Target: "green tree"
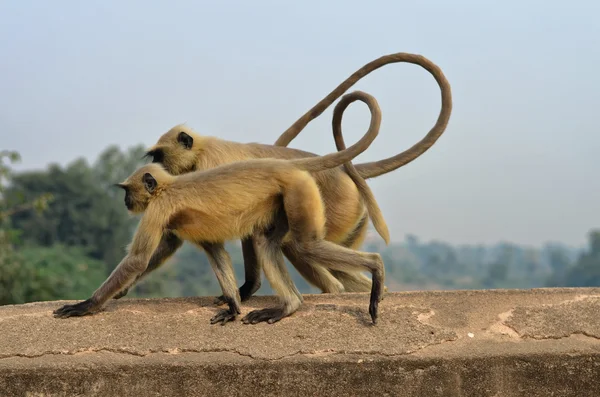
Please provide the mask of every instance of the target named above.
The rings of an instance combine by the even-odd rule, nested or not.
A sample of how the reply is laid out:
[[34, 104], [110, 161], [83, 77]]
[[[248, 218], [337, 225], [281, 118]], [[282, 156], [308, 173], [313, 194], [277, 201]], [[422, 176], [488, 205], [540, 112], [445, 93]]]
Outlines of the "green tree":
[[35, 197], [44, 192], [51, 192], [55, 198], [44, 213], [37, 213], [30, 211], [22, 211], [11, 216], [13, 225], [24, 232], [24, 243], [49, 247], [59, 243], [71, 247], [83, 247], [87, 255], [94, 259], [105, 262], [105, 275], [109, 274], [125, 253], [125, 248], [137, 221], [129, 216], [123, 203], [117, 196], [119, 189], [109, 186], [121, 181], [142, 163], [143, 149], [139, 146], [122, 153], [115, 147], [110, 147], [100, 155], [94, 166], [90, 167], [84, 159], [79, 159], [63, 168], [57, 165], [52, 165], [45, 171], [26, 172], [15, 176], [6, 195], [10, 197], [21, 195], [28, 199]]
[[548, 251], [548, 257], [549, 265], [552, 271], [546, 282], [546, 287], [556, 287], [561, 286], [565, 279], [566, 273], [571, 266], [571, 262], [566, 252], [562, 249], [555, 247], [550, 247]]
[[579, 287], [583, 287], [600, 286], [600, 229], [590, 231], [588, 235], [589, 249], [581, 254], [574, 266], [569, 269], [561, 283], [562, 286]]
[[13, 228], [10, 223], [10, 216], [32, 209], [37, 212], [42, 212], [53, 197], [46, 193], [35, 197], [30, 201], [24, 201], [21, 195], [16, 195], [12, 202], [7, 201], [5, 192], [13, 174], [10, 165], [5, 163], [6, 158], [11, 164], [20, 160], [20, 156], [17, 152], [4, 151], [0, 153], [0, 304], [21, 303], [27, 301], [30, 289], [28, 283], [35, 275], [35, 269], [25, 265], [23, 259], [14, 248], [14, 244], [18, 241], [19, 231]]
[[107, 193], [111, 198], [121, 197], [122, 193], [119, 189], [111, 189], [112, 185], [121, 182], [125, 179], [136, 169], [145, 163], [144, 159], [145, 150], [143, 145], [139, 145], [131, 147], [122, 152], [118, 146], [112, 145], [107, 148], [99, 155], [92, 168], [98, 182], [103, 188], [107, 189]]
[[493, 287], [496, 285], [501, 284], [506, 281], [508, 274], [508, 265], [504, 262], [496, 262], [489, 266], [488, 276], [485, 281], [484, 285], [489, 288]]
[[72, 299], [79, 300], [88, 298], [105, 279], [104, 264], [89, 257], [81, 247], [69, 247], [58, 244], [51, 247], [25, 247], [20, 251], [24, 266], [30, 268], [33, 275], [27, 282], [25, 301], [41, 301], [63, 299]]

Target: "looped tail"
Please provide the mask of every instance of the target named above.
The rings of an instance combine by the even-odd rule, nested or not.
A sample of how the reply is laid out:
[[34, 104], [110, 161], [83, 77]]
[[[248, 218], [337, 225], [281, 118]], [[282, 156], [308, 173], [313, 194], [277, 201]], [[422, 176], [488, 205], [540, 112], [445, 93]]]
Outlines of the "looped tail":
[[[384, 218], [372, 191], [364, 179], [359, 174], [350, 160], [343, 165], [347, 173], [355, 184], [364, 201], [368, 211], [369, 216], [377, 232], [384, 240], [387, 245], [390, 238], [388, 228]], [[335, 107], [332, 122], [333, 134], [338, 151], [346, 150], [346, 148], [342, 132], [342, 119], [343, 113], [349, 104], [349, 102], [341, 102]]]
[[381, 111], [377, 101], [373, 96], [361, 91], [354, 91], [354, 92], [344, 95], [337, 104], [334, 111], [334, 117], [340, 118], [337, 122], [334, 118], [333, 125], [341, 123], [341, 119], [346, 108], [352, 103], [358, 100], [368, 105], [371, 115], [371, 121], [368, 130], [360, 140], [347, 149], [322, 156], [304, 158], [291, 160], [292, 163], [305, 170], [311, 172], [317, 172], [322, 171], [336, 167], [348, 162], [366, 150], [378, 135], [381, 122]]
[[364, 178], [372, 178], [394, 170], [413, 161], [426, 151], [433, 145], [446, 129], [452, 110], [452, 98], [450, 85], [440, 68], [432, 62], [423, 56], [409, 53], [400, 52], [383, 56], [365, 65], [354, 73], [289, 127], [274, 143], [278, 146], [286, 146], [305, 128], [307, 124], [325, 111], [330, 105], [359, 80], [368, 74], [390, 63], [412, 63], [422, 67], [432, 74], [441, 90], [441, 109], [437, 120], [435, 124], [423, 139], [408, 149], [399, 154], [383, 160], [356, 165], [357, 172]]

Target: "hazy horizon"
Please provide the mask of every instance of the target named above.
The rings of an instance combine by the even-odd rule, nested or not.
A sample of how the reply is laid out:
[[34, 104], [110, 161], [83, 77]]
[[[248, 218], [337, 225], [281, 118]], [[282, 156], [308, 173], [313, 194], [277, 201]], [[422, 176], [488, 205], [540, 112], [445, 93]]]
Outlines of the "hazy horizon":
[[[494, 4], [469, 1], [415, 3], [381, 2], [369, 6], [357, 1], [282, 3], [262, 1], [219, 4], [204, 2], [71, 2], [68, 7], [28, 0], [0, 3], [0, 50], [3, 55], [0, 65], [0, 149], [18, 150], [23, 158], [16, 170], [41, 169], [52, 163], [66, 164], [81, 156], [92, 162], [100, 152], [113, 143], [125, 148], [141, 143], [148, 146], [173, 125], [185, 122], [199, 133], [242, 142], [273, 143], [287, 127], [359, 67], [382, 55], [397, 52], [420, 53], [440, 66], [452, 86], [453, 111], [448, 128], [435, 145], [413, 163], [369, 182], [386, 218], [393, 241], [402, 241], [408, 232], [426, 241], [435, 239], [455, 244], [492, 244], [502, 241], [538, 246], [551, 240], [578, 247], [586, 244], [588, 230], [600, 226], [600, 189], [598, 182], [600, 143], [594, 111], [600, 106], [600, 47], [599, 2], [581, 1], [568, 3], [532, 1], [525, 3], [513, 1]], [[384, 114], [379, 138], [354, 163], [381, 159], [403, 151], [422, 138], [435, 122], [441, 105], [439, 89], [430, 73], [412, 64], [392, 64], [370, 74], [349, 90], [361, 89], [376, 97]], [[330, 130], [332, 107], [310, 124], [289, 146], [322, 154], [336, 150]], [[355, 142], [368, 126], [368, 112], [363, 104], [350, 106], [343, 121], [347, 144]]]

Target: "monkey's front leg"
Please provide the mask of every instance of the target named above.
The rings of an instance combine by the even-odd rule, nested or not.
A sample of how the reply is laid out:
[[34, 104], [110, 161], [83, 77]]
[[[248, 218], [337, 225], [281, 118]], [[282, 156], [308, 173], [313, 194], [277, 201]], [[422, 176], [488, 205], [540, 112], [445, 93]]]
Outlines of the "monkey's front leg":
[[141, 279], [158, 268], [178, 250], [184, 242], [173, 233], [167, 231], [163, 236], [158, 247], [157, 247], [149, 261], [147, 268], [142, 273], [138, 275], [132, 283], [124, 288], [117, 294], [112, 299], [119, 299], [125, 296], [132, 287]]
[[270, 324], [278, 321], [292, 314], [301, 306], [303, 299], [293, 282], [285, 266], [282, 248], [283, 239], [289, 229], [286, 212], [282, 209], [277, 212], [272, 226], [262, 232], [258, 232], [253, 235], [254, 247], [259, 265], [264, 271], [267, 278], [272, 287], [279, 297], [281, 304], [275, 307], [252, 311], [245, 316], [242, 320], [245, 324], [254, 324], [265, 321]]
[[205, 251], [223, 292], [222, 298], [229, 308], [221, 310], [211, 319], [211, 324], [221, 323], [223, 325], [230, 321], [232, 321], [241, 313], [240, 308], [240, 298], [230, 257], [224, 247], [224, 243], [208, 243], [202, 242], [197, 244], [201, 246]]
[[66, 305], [52, 312], [56, 318], [65, 318], [92, 314], [102, 310], [104, 304], [121, 290], [125, 286], [129, 285], [140, 274], [144, 271], [148, 262], [148, 258], [140, 255], [130, 255], [128, 254], [115, 269], [108, 278], [94, 293], [91, 298], [76, 304]]
[[[257, 259], [252, 236], [245, 238], [241, 240], [245, 274], [245, 282], [239, 289], [239, 291], [241, 302], [245, 301], [253, 295], [261, 286], [261, 280], [260, 273], [261, 269]], [[226, 303], [223, 296], [215, 298], [214, 304], [221, 305]]]

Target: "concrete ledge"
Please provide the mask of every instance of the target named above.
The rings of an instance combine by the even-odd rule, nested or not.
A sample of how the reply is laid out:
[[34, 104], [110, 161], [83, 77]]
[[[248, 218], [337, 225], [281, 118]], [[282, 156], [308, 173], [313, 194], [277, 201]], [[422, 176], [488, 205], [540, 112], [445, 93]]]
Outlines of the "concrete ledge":
[[[0, 307], [0, 396], [266, 396], [270, 395], [383, 396], [600, 396], [600, 288], [548, 289], [388, 293], [380, 306], [380, 319], [376, 327], [369, 324], [367, 294], [307, 295], [304, 307], [294, 315], [275, 324], [244, 325], [239, 321], [222, 326], [208, 324], [216, 309], [209, 298], [139, 300], [127, 299], [111, 302], [105, 312], [83, 318], [53, 319], [51, 312], [65, 302], [49, 302]], [[273, 297], [255, 297], [243, 306], [243, 313], [274, 303]]]

